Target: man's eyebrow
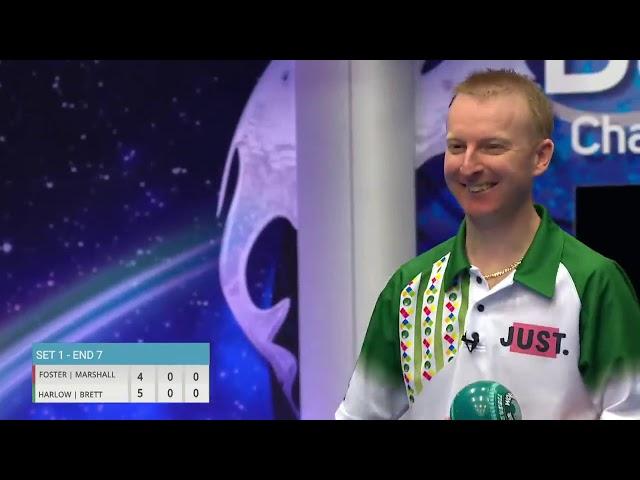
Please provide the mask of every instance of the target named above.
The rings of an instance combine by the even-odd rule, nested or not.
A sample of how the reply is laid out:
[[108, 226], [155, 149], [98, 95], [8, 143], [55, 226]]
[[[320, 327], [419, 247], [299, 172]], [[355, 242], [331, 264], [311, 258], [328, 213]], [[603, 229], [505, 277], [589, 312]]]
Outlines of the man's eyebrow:
[[502, 137], [489, 137], [480, 140], [479, 143], [491, 143], [493, 142], [505, 144], [510, 144], [511, 142], [510, 140]]
[[[506, 145], [510, 145], [512, 143], [509, 139], [501, 137], [488, 137], [480, 139], [477, 143], [481, 144], [498, 143]], [[446, 143], [453, 142], [465, 142], [456, 136], [452, 135], [446, 138]]]

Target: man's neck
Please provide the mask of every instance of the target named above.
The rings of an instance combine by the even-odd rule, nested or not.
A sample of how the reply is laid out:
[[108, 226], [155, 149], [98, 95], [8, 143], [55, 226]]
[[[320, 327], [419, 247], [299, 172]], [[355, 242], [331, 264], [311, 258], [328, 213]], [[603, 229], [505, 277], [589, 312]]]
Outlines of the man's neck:
[[479, 268], [484, 275], [490, 274], [507, 267], [522, 258], [531, 244], [541, 220], [531, 202], [505, 218], [477, 221], [470, 217], [466, 217], [466, 250], [470, 263]]

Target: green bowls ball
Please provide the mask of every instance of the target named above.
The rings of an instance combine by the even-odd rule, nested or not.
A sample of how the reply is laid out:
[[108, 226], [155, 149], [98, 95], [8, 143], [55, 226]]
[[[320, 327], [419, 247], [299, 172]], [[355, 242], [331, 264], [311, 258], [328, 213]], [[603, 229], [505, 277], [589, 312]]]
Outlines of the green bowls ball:
[[491, 381], [479, 381], [470, 384], [461, 389], [456, 395], [453, 400], [450, 409], [450, 418], [453, 420], [522, 420], [522, 415], [520, 407], [512, 392], [503, 385], [497, 382]]

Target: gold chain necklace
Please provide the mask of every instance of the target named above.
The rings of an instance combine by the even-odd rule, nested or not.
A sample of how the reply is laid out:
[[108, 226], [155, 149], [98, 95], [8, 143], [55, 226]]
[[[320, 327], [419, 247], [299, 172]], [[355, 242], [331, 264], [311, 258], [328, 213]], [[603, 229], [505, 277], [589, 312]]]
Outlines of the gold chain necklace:
[[519, 266], [523, 259], [523, 256], [521, 259], [517, 261], [505, 268], [499, 271], [490, 274], [484, 275], [483, 276], [486, 280], [502, 276], [507, 273], [513, 270]]

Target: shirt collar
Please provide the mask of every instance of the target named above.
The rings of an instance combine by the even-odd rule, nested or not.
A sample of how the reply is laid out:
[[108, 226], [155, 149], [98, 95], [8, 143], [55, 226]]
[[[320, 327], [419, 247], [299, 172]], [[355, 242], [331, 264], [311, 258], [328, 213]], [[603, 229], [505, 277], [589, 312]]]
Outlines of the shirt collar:
[[[561, 258], [564, 241], [563, 233], [559, 226], [552, 220], [545, 207], [535, 204], [535, 209], [541, 219], [540, 223], [533, 240], [522, 261], [516, 270], [513, 280], [527, 287], [548, 298], [552, 298], [554, 294], [558, 268]], [[464, 219], [454, 239], [453, 246], [443, 281], [444, 290], [451, 288], [463, 271], [468, 271], [471, 266], [466, 254], [466, 222]]]

